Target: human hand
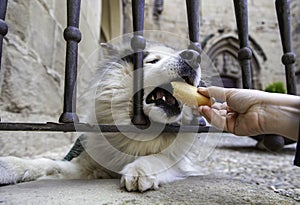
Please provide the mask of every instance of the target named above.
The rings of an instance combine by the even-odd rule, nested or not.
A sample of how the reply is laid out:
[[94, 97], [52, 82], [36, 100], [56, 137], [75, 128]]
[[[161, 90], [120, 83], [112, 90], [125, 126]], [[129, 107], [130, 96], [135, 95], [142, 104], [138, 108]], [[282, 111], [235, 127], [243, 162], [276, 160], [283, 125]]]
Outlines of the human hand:
[[220, 103], [216, 102], [211, 107], [207, 106], [200, 106], [198, 110], [200, 114], [206, 118], [210, 123], [219, 129], [227, 131], [237, 135], [255, 135], [264, 133], [265, 114], [264, 110], [265, 106], [263, 99], [264, 92], [259, 91], [255, 90], [233, 89], [227, 89], [219, 87], [210, 87], [206, 88], [198, 88], [198, 92], [208, 97], [212, 97], [217, 100], [225, 101], [224, 103]]
[[300, 113], [300, 97], [295, 95], [282, 94], [278, 93], [270, 93], [256, 90], [213, 87], [206, 88], [198, 88], [198, 92], [206, 96], [214, 98], [218, 100], [224, 101], [224, 103], [213, 103], [212, 107], [204, 106], [200, 106], [198, 109], [199, 113], [205, 117], [211, 124], [218, 128], [232, 133], [238, 135], [244, 136], [249, 135], [247, 136], [262, 134], [276, 134], [284, 136], [293, 140], [297, 141], [298, 136]]

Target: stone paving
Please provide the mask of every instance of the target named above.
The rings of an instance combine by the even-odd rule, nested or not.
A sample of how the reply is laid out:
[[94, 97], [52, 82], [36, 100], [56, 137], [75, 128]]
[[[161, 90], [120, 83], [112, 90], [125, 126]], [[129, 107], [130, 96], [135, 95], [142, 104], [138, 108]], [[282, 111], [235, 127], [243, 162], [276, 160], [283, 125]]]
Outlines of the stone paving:
[[294, 157], [295, 145], [290, 145], [286, 147], [279, 153], [273, 153], [256, 149], [255, 146], [256, 142], [249, 138], [242, 138], [229, 135], [222, 137], [217, 148], [213, 152], [205, 163], [203, 170], [206, 174], [198, 177], [194, 177], [161, 186], [159, 190], [140, 193], [130, 193], [120, 188], [118, 179], [104, 180], [58, 180], [30, 182], [21, 184], [0, 187], [0, 204], [92, 204], [104, 204], [109, 205], [116, 204], [120, 205], [129, 204], [194, 204], [282, 204], [300, 204], [300, 168], [291, 165]]

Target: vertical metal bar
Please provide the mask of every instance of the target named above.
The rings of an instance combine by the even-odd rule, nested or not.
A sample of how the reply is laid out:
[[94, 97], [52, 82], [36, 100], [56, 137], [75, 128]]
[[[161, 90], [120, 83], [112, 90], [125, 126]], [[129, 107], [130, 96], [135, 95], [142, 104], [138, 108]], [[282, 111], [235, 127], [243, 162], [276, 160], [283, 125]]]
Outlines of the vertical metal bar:
[[[7, 8], [7, 0], [4, 0], [0, 1], [0, 70], [1, 72], [2, 60], [2, 54], [3, 40], [4, 36], [8, 33], [8, 27], [5, 21], [5, 19]], [[1, 117], [0, 120], [1, 122]]]
[[299, 121], [298, 139], [297, 143], [295, 156], [294, 161], [294, 165], [295, 165], [300, 167], [300, 119], [298, 119]]
[[295, 55], [292, 50], [292, 38], [291, 29], [290, 8], [290, 1], [288, 0], [276, 0], [275, 4], [276, 6], [277, 15], [280, 32], [282, 45], [284, 54], [283, 54], [282, 58], [282, 62], [285, 66], [286, 77], [287, 91], [289, 94], [293, 94], [296, 95], [296, 85], [295, 70], [294, 65], [296, 56]]
[[246, 89], [252, 88], [251, 64], [252, 52], [248, 45], [248, 38], [249, 40], [248, 33], [248, 1], [246, 0], [234, 0], [235, 13], [236, 17], [237, 27], [238, 31], [238, 35], [240, 43], [240, 49], [238, 53], [238, 59], [239, 59], [242, 71], [243, 88], [248, 88]]
[[[294, 65], [296, 56], [293, 52], [292, 45], [291, 21], [290, 14], [290, 1], [288, 0], [275, 0], [275, 4], [277, 15], [281, 38], [282, 47], [284, 53], [282, 57], [282, 62], [285, 66], [286, 80], [287, 88], [287, 92], [290, 94], [297, 95], [296, 84], [295, 70]], [[298, 135], [298, 140], [296, 148], [295, 158], [294, 161], [294, 165], [299, 166], [300, 166], [300, 129], [299, 127]], [[299, 122], [299, 126], [300, 126], [300, 120]]]
[[191, 43], [189, 46], [189, 49], [192, 49], [196, 51], [200, 54], [202, 50], [201, 45], [199, 42], [199, 0], [186, 0], [186, 4], [188, 21], [189, 36]]
[[60, 117], [59, 122], [68, 123], [78, 122], [79, 120], [76, 114], [76, 101], [77, 91], [76, 87], [77, 73], [78, 49], [78, 44], [81, 39], [81, 33], [78, 27], [79, 27], [80, 3], [82, 2], [79, 0], [67, 0], [67, 27], [64, 31], [64, 38], [67, 43], [66, 53], [65, 72], [65, 78], [64, 101], [63, 113]]
[[6, 35], [8, 31], [8, 27], [5, 21], [5, 19], [7, 8], [7, 0], [2, 0], [0, 3], [0, 68], [1, 70], [2, 55], [2, 51], [3, 39], [5, 35]]
[[144, 93], [143, 88], [144, 85], [143, 80], [144, 80], [143, 75], [143, 51], [146, 46], [146, 42], [143, 36], [144, 24], [144, 12], [145, 0], [132, 0], [132, 7], [133, 25], [134, 35], [131, 40], [131, 46], [134, 52], [134, 98], [133, 117], [132, 122], [137, 125], [144, 125], [148, 123], [148, 121], [143, 111], [143, 97]]

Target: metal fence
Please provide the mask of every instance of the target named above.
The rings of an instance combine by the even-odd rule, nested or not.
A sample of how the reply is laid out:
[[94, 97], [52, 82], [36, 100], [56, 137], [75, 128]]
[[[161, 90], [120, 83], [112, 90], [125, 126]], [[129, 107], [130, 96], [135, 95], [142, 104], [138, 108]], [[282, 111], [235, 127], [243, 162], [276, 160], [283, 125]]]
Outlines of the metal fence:
[[[140, 129], [132, 129], [132, 126], [98, 125], [91, 125], [80, 123], [76, 111], [76, 84], [77, 74], [78, 44], [81, 39], [81, 33], [79, 29], [80, 6], [81, 0], [67, 0], [67, 26], [64, 31], [64, 37], [66, 44], [65, 78], [63, 112], [59, 118], [59, 122], [35, 123], [20, 123], [0, 122], [0, 130], [5, 131], [53, 131], [74, 132], [78, 131], [93, 132], [101, 130], [103, 132], [138, 132], [144, 132], [148, 121], [143, 112], [143, 50], [146, 45], [146, 40], [143, 35], [144, 25], [144, 10], [145, 0], [132, 0], [133, 29], [134, 34], [131, 40], [131, 45], [134, 52], [134, 68], [135, 72], [134, 81], [134, 107], [133, 109], [134, 113], [132, 121], [135, 126]], [[280, 32], [283, 51], [282, 62], [285, 65], [287, 90], [289, 94], [296, 94], [296, 85], [294, 64], [295, 60], [295, 55], [292, 50], [292, 43], [289, 0], [275, 0], [276, 8]], [[233, 0], [240, 44], [240, 48], [238, 55], [242, 71], [243, 88], [252, 88], [251, 82], [252, 82], [250, 62], [251, 62], [252, 52], [249, 47], [248, 26], [248, 4], [247, 0]], [[187, 49], [187, 52], [197, 51], [201, 55], [202, 48], [199, 42], [199, 0], [186, 0], [187, 14], [190, 41], [191, 43]], [[163, 131], [168, 132], [206, 132], [218, 132], [220, 131], [211, 127], [199, 126], [184, 126], [178, 127], [170, 125], [166, 125]], [[3, 37], [8, 33], [8, 27], [5, 21], [8, 0], [0, 0], [0, 64], [1, 62]], [[300, 166], [300, 151], [295, 160]]]

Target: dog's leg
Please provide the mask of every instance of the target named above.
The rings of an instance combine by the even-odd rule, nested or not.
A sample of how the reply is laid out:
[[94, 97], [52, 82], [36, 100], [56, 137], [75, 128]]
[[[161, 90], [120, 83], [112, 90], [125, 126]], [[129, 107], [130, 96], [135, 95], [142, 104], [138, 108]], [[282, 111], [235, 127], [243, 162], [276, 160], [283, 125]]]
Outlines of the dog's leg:
[[[142, 192], [151, 189], [158, 189], [159, 185], [167, 183], [187, 177], [187, 173], [181, 169], [181, 162], [179, 162], [172, 160], [168, 157], [163, 154], [157, 154], [153, 155], [145, 156], [139, 158], [133, 162], [124, 167], [124, 168], [121, 172], [122, 176], [121, 181], [121, 186], [126, 188], [129, 191], [138, 191]], [[187, 165], [186, 162], [183, 164]]]
[[73, 162], [65, 161], [57, 161], [43, 158], [39, 159], [25, 159], [14, 157], [0, 157], [0, 184], [12, 184], [20, 182], [30, 181], [39, 179], [56, 178], [79, 178], [80, 172], [77, 164]]

